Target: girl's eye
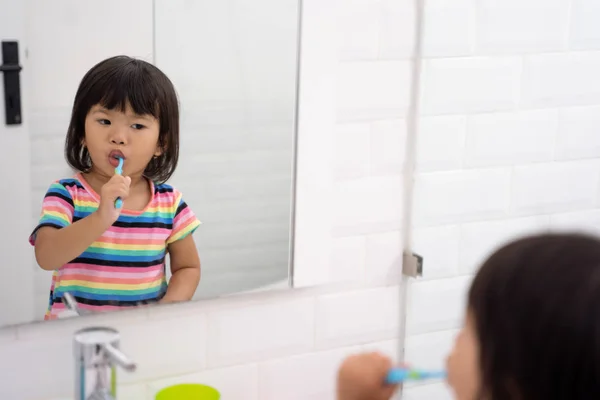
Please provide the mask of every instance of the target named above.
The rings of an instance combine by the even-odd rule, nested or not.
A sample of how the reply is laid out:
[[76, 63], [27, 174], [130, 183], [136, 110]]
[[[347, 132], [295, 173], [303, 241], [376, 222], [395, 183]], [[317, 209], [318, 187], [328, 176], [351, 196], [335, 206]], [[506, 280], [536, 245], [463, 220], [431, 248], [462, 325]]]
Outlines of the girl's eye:
[[144, 125], [138, 124], [134, 124], [132, 125], [133, 129], [138, 130], [144, 129], [145, 127]]
[[102, 125], [109, 125], [111, 124], [109, 120], [105, 119], [99, 119], [98, 122]]

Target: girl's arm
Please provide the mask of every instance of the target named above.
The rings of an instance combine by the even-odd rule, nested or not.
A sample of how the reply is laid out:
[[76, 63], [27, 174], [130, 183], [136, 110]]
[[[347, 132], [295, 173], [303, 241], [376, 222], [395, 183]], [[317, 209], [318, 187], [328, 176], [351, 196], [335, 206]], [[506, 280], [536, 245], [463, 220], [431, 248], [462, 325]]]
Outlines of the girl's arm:
[[57, 269], [81, 255], [93, 242], [105, 232], [108, 227], [102, 220], [98, 213], [94, 212], [87, 217], [61, 229], [46, 226], [39, 229], [36, 235], [35, 246], [35, 255], [37, 263], [42, 269], [50, 271]]
[[170, 266], [172, 274], [167, 291], [160, 303], [166, 303], [188, 301], [192, 299], [200, 280], [200, 261], [197, 249], [192, 235], [189, 235], [168, 245], [168, 250], [170, 257]]
[[[129, 194], [130, 177], [115, 175], [101, 188], [101, 200], [98, 210], [73, 224], [69, 224], [59, 229], [49, 226], [42, 226], [35, 235], [35, 251], [36, 261], [43, 270], [55, 270], [78, 257], [118, 219], [121, 210], [114, 207], [115, 201], [118, 197], [126, 199]], [[64, 205], [59, 207], [64, 219], [71, 219], [73, 210], [67, 210]], [[55, 212], [49, 207], [49, 214]], [[69, 201], [72, 208], [72, 201], [69, 197]]]

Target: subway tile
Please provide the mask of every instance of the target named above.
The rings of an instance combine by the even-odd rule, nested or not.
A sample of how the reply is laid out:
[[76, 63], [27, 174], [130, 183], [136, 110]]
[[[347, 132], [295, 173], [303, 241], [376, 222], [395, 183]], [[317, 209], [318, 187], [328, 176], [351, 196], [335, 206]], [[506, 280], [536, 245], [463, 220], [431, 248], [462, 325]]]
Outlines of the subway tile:
[[572, 211], [593, 207], [596, 203], [600, 178], [600, 161], [596, 160], [578, 161], [542, 164], [515, 167], [512, 192], [512, 213], [519, 215], [526, 215]]
[[381, 0], [380, 39], [379, 37], [380, 50], [379, 54], [381, 59], [410, 59], [413, 55], [415, 39], [415, 25], [416, 19], [414, 2], [409, 0]]
[[459, 264], [460, 232], [458, 224], [425, 228], [419, 228], [413, 229], [413, 251], [423, 257], [423, 279], [434, 279], [451, 277], [457, 275], [459, 271]]
[[396, 337], [399, 328], [400, 306], [400, 291], [398, 286], [392, 286], [351, 292], [320, 296], [317, 300], [317, 312], [316, 339], [318, 348], [327, 348], [336, 346], [355, 345]]
[[600, 135], [598, 135], [600, 128], [600, 106], [591, 106], [587, 107], [576, 107], [561, 109], [560, 112], [559, 133], [557, 141], [556, 158], [560, 160], [571, 160], [587, 158], [595, 158], [600, 157]]
[[475, 0], [434, 0], [425, 2], [425, 12], [423, 42], [423, 57], [446, 57], [467, 56], [472, 54], [473, 50], [473, 43], [475, 39], [475, 14], [476, 4]]
[[421, 110], [424, 115], [455, 114], [510, 110], [516, 107], [520, 90], [521, 60], [515, 57], [474, 57], [472, 58], [451, 58], [426, 60], [423, 65], [421, 99]]
[[467, 139], [465, 165], [469, 167], [481, 167], [545, 161], [552, 161], [554, 157], [556, 138], [558, 134], [558, 110], [544, 110], [523, 111], [512, 113], [481, 114], [469, 117], [467, 121]]
[[485, 169], [487, 170], [426, 173], [418, 174], [415, 181], [413, 207], [413, 220], [414, 226], [418, 227], [453, 223], [478, 219], [501, 217], [506, 215], [508, 208], [510, 181], [510, 169]]
[[529, 0], [525, 2], [518, 0], [504, 0], [500, 2], [492, 0], [479, 0], [478, 4], [477, 33], [476, 52], [481, 53], [498, 53], [543, 52], [563, 50], [566, 46], [568, 25], [569, 0]]
[[[397, 175], [401, 174], [404, 168], [405, 155], [406, 151], [407, 129], [406, 120], [383, 120], [372, 123], [370, 146], [370, 170], [372, 176], [387, 175]], [[365, 152], [366, 147], [362, 147], [362, 151]]]
[[376, 59], [379, 53], [380, 25], [380, 18], [381, 12], [379, 3], [367, 0], [338, 0], [337, 8], [339, 13], [339, 18], [338, 23], [340, 39], [340, 45], [339, 56], [341, 60], [359, 60]]
[[337, 371], [344, 358], [359, 351], [359, 347], [348, 347], [316, 353], [312, 353], [270, 361], [260, 365], [259, 379], [260, 383], [260, 400], [286, 399], [293, 400], [317, 400], [335, 397], [335, 390]]
[[485, 260], [491, 253], [504, 244], [510, 241], [526, 235], [541, 233], [547, 231], [549, 227], [549, 216], [542, 215], [524, 218], [504, 220], [475, 222], [462, 225], [460, 231], [460, 269], [461, 273], [475, 273]]
[[379, 234], [374, 234], [367, 236], [366, 247], [366, 253], [365, 276], [367, 280], [378, 280], [382, 278], [394, 279], [398, 280], [402, 274], [403, 252], [404, 247], [402, 231], [393, 231]]
[[550, 228], [552, 231], [565, 232], [575, 231], [600, 236], [600, 210], [596, 209], [588, 210], [564, 213], [550, 215]]
[[600, 49], [600, 31], [597, 22], [600, 17], [600, 3], [594, 0], [573, 0], [571, 14], [570, 48], [582, 50], [596, 50]]
[[542, 107], [592, 105], [600, 103], [600, 83], [596, 78], [597, 72], [600, 67], [600, 52], [595, 51], [579, 52], [531, 55], [525, 57], [523, 73], [523, 84], [521, 102], [522, 107]]
[[209, 315], [208, 350], [209, 367], [221, 366], [267, 359], [273, 357], [297, 354], [311, 350], [314, 345], [314, 319], [315, 305], [313, 298], [304, 298], [235, 308], [212, 311]]
[[365, 236], [352, 236], [344, 237], [334, 238], [332, 243], [330, 271], [329, 282], [352, 281], [360, 281], [364, 278], [367, 256], [367, 240]]
[[453, 346], [455, 338], [459, 331], [455, 329], [417, 335], [407, 337], [405, 343], [405, 360], [409, 365], [416, 366], [420, 368], [436, 370], [441, 370], [445, 369], [445, 361]]
[[371, 128], [369, 124], [340, 124], [336, 126], [334, 150], [335, 166], [335, 175], [337, 179], [348, 179], [368, 176], [370, 167], [369, 162], [369, 155]]
[[409, 101], [409, 96], [411, 77], [411, 64], [406, 61], [377, 61], [373, 62], [344, 62], [340, 64], [337, 74], [337, 121], [368, 120], [391, 118], [401, 118], [405, 116]]
[[408, 295], [410, 299], [407, 310], [407, 336], [444, 330], [458, 329], [461, 323], [464, 314], [466, 302], [466, 295], [472, 279], [471, 275], [437, 280], [412, 282], [409, 287]]
[[462, 169], [465, 148], [466, 134], [466, 116], [434, 116], [432, 117], [426, 117], [421, 119], [416, 139], [417, 143], [416, 156], [416, 169], [420, 172], [440, 171]]

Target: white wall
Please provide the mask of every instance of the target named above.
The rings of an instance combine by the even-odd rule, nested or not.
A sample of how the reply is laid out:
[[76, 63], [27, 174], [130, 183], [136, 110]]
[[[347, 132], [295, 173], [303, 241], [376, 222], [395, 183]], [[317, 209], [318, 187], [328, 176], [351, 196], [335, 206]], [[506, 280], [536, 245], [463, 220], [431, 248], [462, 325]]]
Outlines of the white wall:
[[[299, 206], [303, 220], [312, 220], [310, 206], [332, 205], [335, 215], [317, 229], [329, 233], [326, 240], [313, 246], [314, 253], [328, 256], [317, 265], [306, 265], [311, 256], [306, 252], [297, 255], [298, 270], [326, 271], [323, 281], [331, 284], [319, 289], [304, 289], [110, 314], [92, 319], [52, 322], [0, 330], [1, 377], [0, 397], [26, 400], [71, 399], [73, 386], [72, 333], [77, 327], [89, 324], [108, 324], [122, 330], [122, 348], [140, 364], [139, 371], [131, 375], [121, 371], [121, 399], [151, 399], [158, 388], [179, 381], [205, 382], [222, 390], [224, 399], [262, 400], [277, 399], [333, 399], [334, 374], [341, 357], [360, 349], [381, 349], [394, 356], [397, 352], [401, 304], [398, 284], [402, 250], [402, 167], [404, 151], [404, 119], [408, 102], [410, 39], [400, 34], [412, 21], [405, 8], [409, 1], [385, 0], [378, 1], [304, 0], [304, 14], [302, 82], [307, 83], [301, 105], [301, 155], [303, 159], [298, 183], [303, 201]], [[307, 172], [309, 154], [319, 154], [320, 175], [336, 179], [330, 193], [308, 193], [316, 187]], [[319, 64], [324, 38], [339, 46], [327, 68], [333, 68], [330, 74], [323, 74]], [[314, 110], [310, 105], [329, 95], [333, 93], [332, 106], [319, 114], [302, 114], [302, 110]], [[296, 238], [306, 244], [313, 235], [311, 224], [298, 224]], [[317, 129], [321, 120], [332, 121], [332, 129]], [[322, 201], [317, 205], [304, 200], [320, 197]], [[318, 140], [330, 143], [325, 153]], [[71, 93], [75, 88], [64, 88], [65, 92]]]
[[[411, 284], [408, 313], [407, 360], [425, 365], [438, 365], [450, 347], [463, 312], [463, 299], [475, 268], [500, 243], [525, 233], [551, 229], [576, 228], [600, 232], [600, 83], [598, 76], [600, 60], [600, 4], [593, 0], [427, 0], [426, 20], [420, 129], [418, 135], [417, 169], [413, 218], [414, 249], [425, 256], [425, 279]], [[412, 388], [415, 399], [439, 400], [451, 398], [442, 384]]]

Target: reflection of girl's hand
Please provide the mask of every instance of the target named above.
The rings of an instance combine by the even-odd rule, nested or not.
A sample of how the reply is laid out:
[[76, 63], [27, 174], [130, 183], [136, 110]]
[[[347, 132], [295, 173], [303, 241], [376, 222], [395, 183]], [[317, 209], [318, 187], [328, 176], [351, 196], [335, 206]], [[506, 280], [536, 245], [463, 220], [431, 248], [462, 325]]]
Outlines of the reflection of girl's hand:
[[387, 357], [378, 353], [366, 353], [352, 356], [346, 359], [341, 366], [338, 373], [337, 388], [337, 400], [387, 400], [391, 398], [398, 386], [385, 385], [385, 380], [389, 371], [392, 367], [392, 361]]

